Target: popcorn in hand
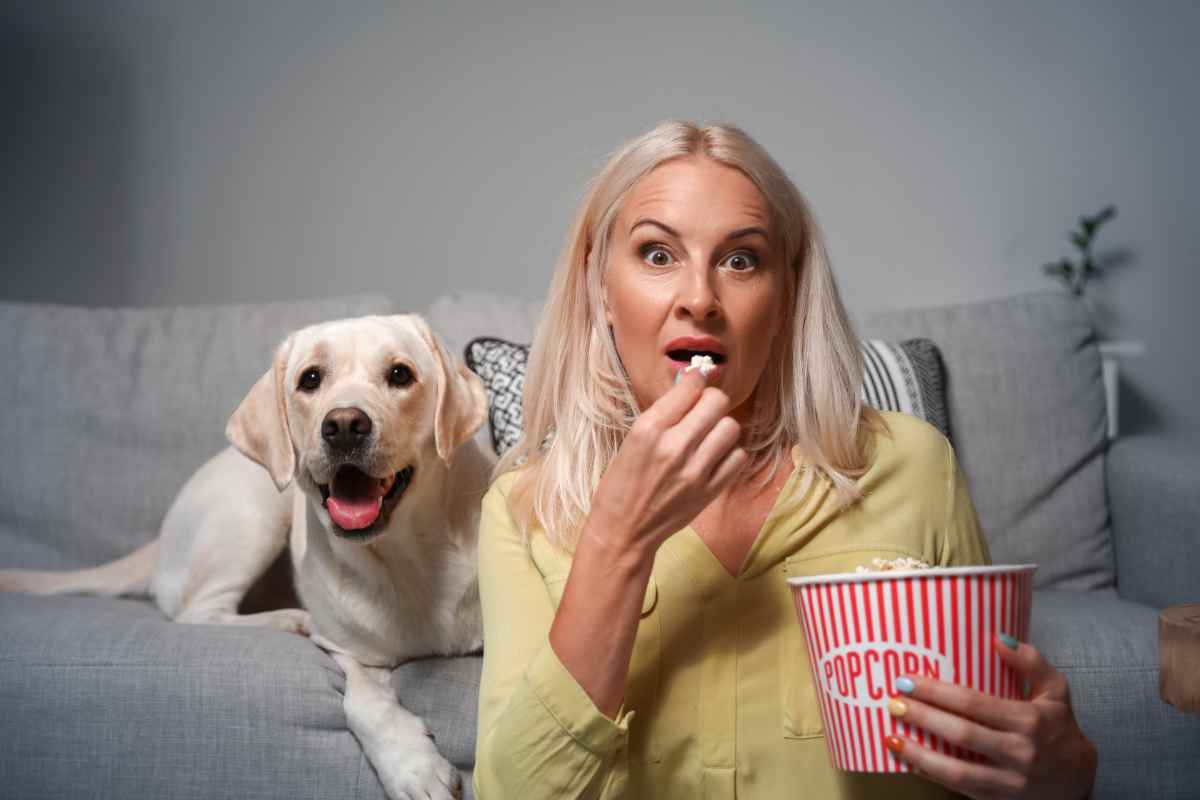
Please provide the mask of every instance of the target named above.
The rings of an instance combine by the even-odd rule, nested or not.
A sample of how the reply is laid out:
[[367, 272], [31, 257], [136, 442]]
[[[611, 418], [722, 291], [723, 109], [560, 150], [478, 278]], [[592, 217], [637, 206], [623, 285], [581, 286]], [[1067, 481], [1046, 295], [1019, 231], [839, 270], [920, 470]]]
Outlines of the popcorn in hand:
[[702, 376], [706, 378], [711, 370], [715, 367], [712, 357], [708, 355], [693, 355], [689, 366], [684, 369], [684, 372], [695, 370], [699, 370]]

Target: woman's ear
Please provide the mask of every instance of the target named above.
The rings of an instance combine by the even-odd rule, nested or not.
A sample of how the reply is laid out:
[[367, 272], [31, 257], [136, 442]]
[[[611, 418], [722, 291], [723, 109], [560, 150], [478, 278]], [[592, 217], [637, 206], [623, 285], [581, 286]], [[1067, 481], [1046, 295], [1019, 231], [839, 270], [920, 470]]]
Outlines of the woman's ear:
[[284, 384], [284, 376], [292, 345], [291, 336], [278, 349], [273, 364], [254, 385], [230, 418], [226, 427], [226, 437], [239, 452], [267, 469], [278, 489], [282, 491], [292, 481], [296, 463], [295, 451], [291, 440], [287, 412], [287, 401]]

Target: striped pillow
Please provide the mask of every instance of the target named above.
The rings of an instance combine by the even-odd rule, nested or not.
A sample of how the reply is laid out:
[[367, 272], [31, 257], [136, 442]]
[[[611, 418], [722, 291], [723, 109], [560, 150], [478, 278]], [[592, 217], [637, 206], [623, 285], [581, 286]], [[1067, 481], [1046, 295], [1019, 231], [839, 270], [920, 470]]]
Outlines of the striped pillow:
[[877, 409], [907, 413], [929, 422], [949, 439], [950, 435], [946, 398], [944, 373], [939, 350], [930, 339], [917, 338], [896, 342], [874, 339], [861, 341], [864, 371], [862, 396], [867, 403]]
[[[864, 364], [863, 399], [877, 409], [907, 413], [925, 420], [949, 437], [944, 376], [939, 351], [929, 339], [911, 339], [901, 342], [866, 340], [861, 342]], [[492, 444], [497, 454], [501, 455], [517, 442], [522, 429], [522, 393], [529, 346], [491, 337], [480, 337], [469, 342], [464, 351], [464, 359], [468, 367], [482, 378], [487, 393]]]

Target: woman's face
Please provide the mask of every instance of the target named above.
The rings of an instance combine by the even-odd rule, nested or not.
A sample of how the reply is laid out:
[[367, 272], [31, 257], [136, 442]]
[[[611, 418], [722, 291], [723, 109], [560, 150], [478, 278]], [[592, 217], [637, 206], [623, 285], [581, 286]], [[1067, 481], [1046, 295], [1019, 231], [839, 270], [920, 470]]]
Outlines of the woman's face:
[[676, 372], [689, 364], [692, 354], [709, 353], [717, 365], [707, 380], [731, 397], [734, 418], [745, 424], [751, 409], [749, 401], [764, 369], [792, 298], [788, 296], [789, 282], [767, 204], [755, 185], [740, 171], [704, 157], [687, 157], [665, 162], [633, 185], [611, 231], [606, 292], [606, 317], [639, 406], [643, 411], [672, 387]]

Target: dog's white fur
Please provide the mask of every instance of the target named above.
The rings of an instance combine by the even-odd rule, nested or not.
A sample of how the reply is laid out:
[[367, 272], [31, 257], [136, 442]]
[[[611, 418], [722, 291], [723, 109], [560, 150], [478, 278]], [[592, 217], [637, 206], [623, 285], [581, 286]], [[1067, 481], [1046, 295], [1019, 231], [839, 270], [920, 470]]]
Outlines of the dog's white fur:
[[[346, 675], [344, 707], [350, 727], [392, 798], [457, 796], [461, 787], [457, 771], [438, 752], [422, 720], [400, 706], [389, 684], [392, 667], [418, 656], [469, 653], [483, 644], [476, 564], [479, 505], [493, 461], [471, 438], [486, 417], [486, 401], [481, 381], [451, 356], [419, 316], [401, 315], [330, 322], [298, 330], [280, 347], [273, 363], [232, 415], [225, 432], [233, 445], [202, 466], [185, 485], [163, 520], [159, 538], [122, 559], [92, 569], [69, 572], [0, 571], [0, 590], [46, 593], [152, 594], [163, 612], [178, 622], [263, 625], [306, 635], [332, 654]], [[350, 538], [330, 520], [321, 491], [347, 456], [331, 450], [322, 437], [322, 424], [331, 409], [359, 408], [371, 419], [372, 432], [352, 462], [379, 479], [413, 466], [412, 481], [396, 500], [385, 502], [383, 515], [366, 540]], [[240, 616], [236, 609], [249, 588], [288, 545], [296, 584], [303, 607]], [[310, 393], [297, 387], [301, 375], [314, 366], [322, 372], [320, 387]], [[393, 366], [406, 365], [417, 379], [405, 387], [388, 383]]]

